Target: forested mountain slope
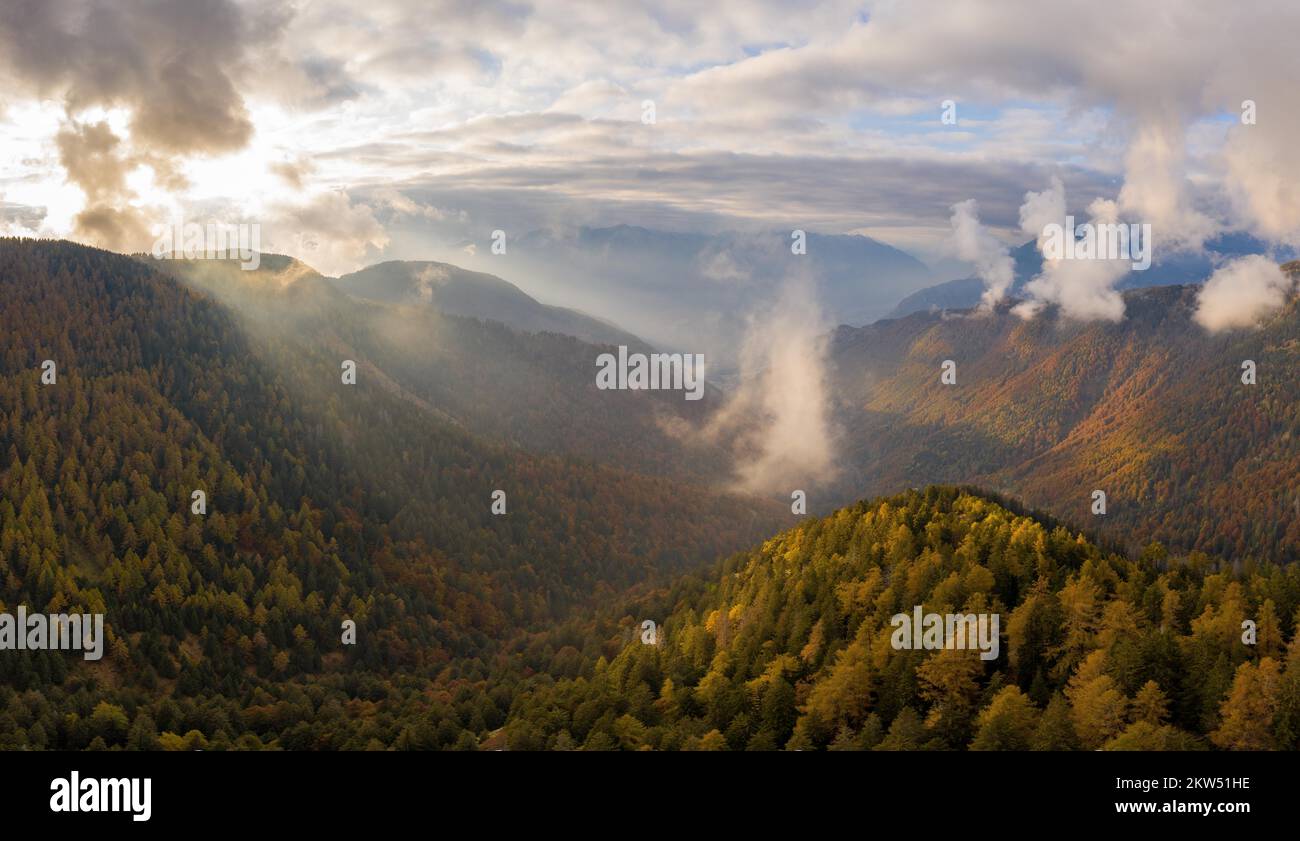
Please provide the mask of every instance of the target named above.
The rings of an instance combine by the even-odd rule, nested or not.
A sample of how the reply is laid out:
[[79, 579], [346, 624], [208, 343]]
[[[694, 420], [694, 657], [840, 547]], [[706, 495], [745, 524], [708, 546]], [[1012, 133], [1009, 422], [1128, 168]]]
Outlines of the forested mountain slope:
[[[913, 315], [859, 329], [839, 328], [832, 343], [832, 379], [845, 465], [836, 499], [841, 502], [933, 483], [970, 483], [1027, 499], [1042, 509], [1138, 547], [1151, 540], [1234, 559], [1250, 556], [1286, 561], [1300, 556], [1300, 495], [1294, 485], [1300, 461], [1300, 309], [1295, 298], [1256, 329], [1210, 334], [1192, 320], [1197, 288], [1173, 286], [1125, 292], [1127, 315], [1119, 323], [1073, 322], [1049, 312], [1026, 322], [1004, 308], [993, 314]], [[944, 385], [939, 377], [945, 359], [956, 363], [956, 385]], [[1106, 515], [1092, 515], [1094, 490], [1107, 494]], [[1248, 359], [1257, 367], [1256, 385], [1242, 384], [1243, 364]]]
[[[1300, 599], [1300, 567], [1255, 564], [1236, 572], [1199, 554], [1173, 558], [1155, 544], [1134, 559], [1103, 550], [1085, 536], [966, 489], [936, 487], [849, 506], [824, 519], [812, 519], [724, 562], [714, 574], [685, 577], [670, 589], [629, 604], [621, 620], [612, 614], [592, 636], [607, 639], [599, 649], [563, 633], [520, 654], [531, 667], [550, 675], [534, 679], [513, 705], [504, 741], [513, 748], [660, 749], [1099, 749], [1296, 748], [1300, 739], [1300, 637], [1294, 632]], [[895, 648], [893, 615], [911, 615], [919, 605], [924, 612], [999, 615], [999, 656], [981, 660], [980, 651], [952, 646], [935, 650]], [[658, 622], [656, 644], [643, 644], [635, 629], [645, 618]], [[1245, 619], [1258, 623], [1254, 646], [1242, 643]]]
[[[6, 746], [61, 747], [148, 745], [197, 730], [188, 744], [358, 747], [396, 744], [413, 725], [432, 719], [445, 746], [476, 735], [508, 708], [509, 697], [479, 691], [480, 706], [458, 718], [451, 694], [429, 694], [481, 681], [498, 644], [523, 628], [544, 625], [645, 579], [698, 565], [754, 540], [774, 522], [770, 508], [671, 482], [551, 456], [537, 456], [474, 436], [362, 367], [355, 386], [341, 384], [339, 348], [288, 329], [261, 331], [221, 304], [130, 258], [62, 242], [0, 240], [0, 326], [7, 338], [0, 381], [0, 443], [8, 457], [0, 477], [0, 598], [5, 610], [104, 612], [110, 641], [105, 659], [92, 663], [63, 653], [10, 651], [0, 662], [0, 739]], [[494, 489], [507, 492], [508, 514], [495, 517], [489, 509]], [[345, 617], [358, 623], [358, 645], [339, 644]], [[206, 492], [206, 514], [191, 512], [194, 490]], [[41, 384], [42, 362], [56, 363], [55, 383]]]
[[161, 261], [152, 264], [228, 304], [249, 328], [274, 337], [288, 336], [357, 361], [363, 370], [445, 418], [482, 437], [507, 442], [541, 454], [568, 455], [648, 474], [684, 478], [703, 484], [714, 484], [729, 471], [729, 454], [722, 446], [680, 434], [680, 429], [697, 427], [722, 405], [721, 394], [710, 386], [701, 400], [686, 400], [681, 391], [603, 391], [595, 388], [596, 358], [616, 348], [588, 344], [574, 337], [551, 332], [533, 333], [510, 325], [507, 312], [496, 318], [457, 317], [422, 303], [393, 304], [352, 297], [302, 263], [277, 255], [264, 255], [258, 271], [242, 271], [234, 261]]
[[[406, 355], [429, 329], [467, 366], [476, 340], [488, 359], [523, 333], [469, 319], [407, 320], [410, 314], [354, 300], [288, 263], [261, 272], [200, 276], [66, 243], [0, 240], [0, 327], [9, 337], [0, 374], [0, 610], [104, 612], [110, 638], [103, 661], [86, 662], [74, 653], [10, 652], [0, 662], [0, 747], [515, 748], [1296, 747], [1300, 732], [1300, 651], [1295, 643], [1300, 570], [1263, 550], [1216, 558], [1150, 543], [1163, 532], [1183, 537], [1205, 486], [1267, 504], [1289, 457], [1290, 381], [1283, 375], [1295, 350], [1294, 304], [1257, 332], [1179, 339], [1185, 290], [1150, 290], [1129, 298], [1129, 323], [1099, 327], [993, 317], [889, 322], [836, 336], [843, 411], [865, 404], [894, 421], [856, 439], [877, 465], [876, 481], [914, 481], [929, 469], [1043, 488], [1036, 496], [1129, 554], [978, 493], [941, 487], [856, 505], [767, 539], [790, 515], [764, 503], [713, 494], [695, 486], [502, 443], [484, 415], [458, 405]], [[999, 614], [1000, 654], [893, 649], [890, 618], [920, 606], [924, 611]], [[1153, 514], [1126, 508], [1125, 478], [1165, 464], [1178, 480]], [[1079, 511], [1068, 506], [1071, 470], [1112, 465], [1106, 484], [1081, 481]], [[1240, 355], [1258, 362], [1260, 383], [1238, 396]], [[1112, 502], [1105, 518], [1086, 513], [1090, 487], [1107, 487]], [[1210, 547], [1237, 521], [1200, 512]], [[958, 385], [939, 392], [937, 361], [958, 358]], [[1239, 538], [1266, 547], [1270, 532], [1249, 516]], [[854, 352], [882, 367], [849, 381]], [[1178, 393], [1200, 379], [1202, 416]], [[360, 361], [356, 386], [341, 383], [340, 361]], [[1187, 460], [1202, 459], [1240, 481], [1240, 489]], [[342, 620], [358, 622], [358, 645], [340, 643]], [[657, 622], [657, 645], [638, 641], [642, 621]], [[495, 489], [507, 491], [508, 514], [490, 513]], [[41, 383], [43, 361], [56, 362], [57, 382]], [[1092, 425], [1099, 462], [1082, 458]], [[1257, 623], [1257, 643], [1242, 643], [1245, 619]], [[206, 492], [206, 513], [191, 511], [193, 490]], [[526, 351], [506, 350], [508, 370]]]

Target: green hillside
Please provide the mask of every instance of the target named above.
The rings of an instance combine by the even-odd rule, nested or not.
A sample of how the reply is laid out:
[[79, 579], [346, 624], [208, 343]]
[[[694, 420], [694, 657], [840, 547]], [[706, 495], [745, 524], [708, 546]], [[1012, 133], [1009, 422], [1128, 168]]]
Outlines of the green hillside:
[[[355, 386], [343, 386], [334, 337], [260, 329], [207, 295], [192, 291], [136, 260], [67, 243], [0, 240], [0, 327], [8, 338], [0, 380], [0, 446], [9, 455], [0, 478], [0, 599], [4, 610], [104, 612], [109, 652], [97, 663], [59, 652], [7, 652], [0, 662], [0, 745], [63, 748], [172, 744], [194, 730], [190, 744], [300, 747], [389, 746], [432, 718], [438, 745], [471, 744], [509, 709], [508, 687], [473, 691], [473, 713], [453, 711], [457, 688], [481, 686], [498, 645], [520, 632], [584, 610], [633, 584], [701, 564], [753, 541], [773, 525], [771, 509], [668, 481], [485, 441], [442, 417], [364, 366]], [[508, 514], [494, 517], [490, 509], [494, 489], [508, 492]], [[342, 620], [357, 622], [358, 644], [341, 645]], [[41, 363], [48, 358], [57, 364], [55, 384], [41, 384]], [[194, 490], [206, 493], [207, 513], [192, 513]]]
[[[691, 577], [629, 606], [622, 627], [657, 620], [656, 645], [615, 633], [598, 653], [555, 644], [547, 678], [537, 678], [513, 705], [505, 739], [511, 747], [610, 749], [1101, 749], [1295, 748], [1300, 740], [1300, 641], [1293, 631], [1300, 600], [1300, 569], [1254, 564], [1236, 573], [1198, 554], [1173, 558], [1155, 544], [1135, 559], [1103, 550], [1083, 535], [968, 490], [938, 487], [847, 507], [824, 519], [812, 519], [724, 562], [714, 575]], [[998, 614], [1001, 632], [998, 657], [986, 660], [971, 648], [896, 649], [891, 618], [920, 608], [927, 613]], [[1243, 619], [1257, 622], [1257, 644], [1243, 644]], [[606, 634], [619, 626], [612, 618], [602, 627]]]

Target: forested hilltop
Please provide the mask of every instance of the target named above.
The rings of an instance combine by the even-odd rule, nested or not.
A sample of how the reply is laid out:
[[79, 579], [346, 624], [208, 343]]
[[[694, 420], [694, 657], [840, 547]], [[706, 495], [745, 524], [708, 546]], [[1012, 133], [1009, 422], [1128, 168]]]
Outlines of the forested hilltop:
[[[104, 613], [109, 645], [102, 661], [86, 662], [76, 653], [0, 651], [0, 747], [64, 748], [141, 747], [469, 747], [503, 720], [512, 700], [508, 682], [488, 679], [500, 641], [582, 611], [647, 578], [709, 563], [772, 530], [771, 508], [673, 482], [480, 439], [364, 368], [354, 387], [341, 384], [340, 360], [357, 356], [351, 348], [286, 329], [275, 335], [246, 329], [230, 309], [131, 258], [61, 242], [0, 240], [0, 328], [6, 337], [0, 383], [0, 444], [7, 455], [0, 478], [0, 610]], [[341, 645], [342, 620], [357, 622], [357, 645]], [[495, 489], [508, 491], [508, 515], [492, 516]], [[191, 512], [194, 490], [206, 493], [206, 514]], [[44, 360], [55, 361], [55, 383], [42, 384]]]
[[[1080, 534], [964, 489], [937, 487], [852, 506], [782, 533], [755, 550], [729, 557], [715, 576], [692, 577], [632, 606], [620, 624], [631, 629], [646, 618], [659, 622], [653, 646], [604, 624], [611, 651], [581, 653], [571, 645], [534, 648], [527, 664], [548, 676], [535, 678], [513, 706], [503, 739], [512, 748], [753, 750], [790, 749], [889, 750], [1295, 749], [1300, 739], [1300, 636], [1295, 633], [1300, 596], [1300, 569], [1254, 563], [1236, 571], [1199, 553], [1174, 558], [1154, 543], [1137, 558], [1106, 551]], [[975, 649], [895, 650], [891, 617], [920, 605], [926, 613], [1000, 614], [1001, 655], [986, 662]], [[1243, 643], [1243, 620], [1255, 622], [1254, 645]]]

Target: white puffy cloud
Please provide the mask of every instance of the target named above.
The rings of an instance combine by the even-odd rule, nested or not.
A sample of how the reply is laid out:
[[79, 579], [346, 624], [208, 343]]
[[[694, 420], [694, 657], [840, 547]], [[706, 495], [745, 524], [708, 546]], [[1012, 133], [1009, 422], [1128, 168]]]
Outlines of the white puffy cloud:
[[[1024, 286], [1028, 299], [1016, 307], [1015, 312], [1023, 317], [1032, 317], [1049, 304], [1057, 305], [1064, 317], [1085, 321], [1098, 320], [1117, 321], [1123, 318], [1125, 307], [1123, 299], [1114, 285], [1131, 270], [1132, 264], [1128, 257], [1107, 259], [1093, 258], [1073, 258], [1053, 254], [1047, 247], [1047, 240], [1039, 230], [1038, 247], [1044, 258], [1042, 271]], [[1039, 222], [1064, 226], [1066, 218], [1051, 219], [1048, 213], [1064, 207], [1064, 194], [1059, 191], [1059, 182], [1055, 182], [1052, 189], [1041, 193], [1028, 193], [1021, 212], [1022, 225]], [[1089, 207], [1089, 225], [1118, 223], [1118, 205], [1114, 202], [1097, 198]], [[1066, 227], [1062, 235], [1072, 239], [1076, 233]]]
[[1254, 102], [1256, 123], [1252, 124], [1237, 123], [1229, 133], [1224, 155], [1226, 160], [1228, 192], [1238, 213], [1259, 235], [1274, 241], [1300, 246], [1300, 148], [1300, 110], [1296, 102], [1294, 75], [1284, 78], [1270, 78], [1262, 74], [1258, 80], [1240, 86]]
[[263, 247], [266, 251], [292, 254], [326, 275], [337, 276], [360, 268], [370, 263], [390, 241], [388, 236], [369, 205], [353, 201], [343, 191], [330, 191], [313, 196], [304, 201], [274, 205], [267, 211]]
[[1232, 261], [1219, 268], [1199, 291], [1194, 319], [1211, 332], [1256, 326], [1266, 316], [1282, 307], [1295, 285], [1293, 280], [1273, 260], [1261, 255], [1250, 255]]
[[1041, 251], [1043, 245], [1044, 229], [1051, 224], [1064, 224], [1066, 213], [1065, 191], [1064, 184], [1058, 176], [1053, 176], [1049, 188], [1040, 192], [1029, 191], [1025, 195], [1019, 213], [1019, 220], [1021, 231], [1035, 238], [1037, 244]]
[[829, 480], [836, 473], [834, 432], [831, 426], [826, 366], [827, 340], [826, 325], [807, 276], [791, 275], [782, 285], [780, 295], [770, 308], [753, 315], [741, 348], [740, 383], [704, 432], [711, 436], [737, 434], [736, 482], [741, 490], [786, 495], [791, 489]]
[[979, 221], [976, 201], [972, 199], [953, 205], [951, 222], [953, 233], [952, 241], [956, 257], [975, 264], [978, 275], [986, 286], [981, 300], [981, 308], [988, 311], [1004, 299], [1014, 280], [1014, 262], [1007, 247], [983, 227]]

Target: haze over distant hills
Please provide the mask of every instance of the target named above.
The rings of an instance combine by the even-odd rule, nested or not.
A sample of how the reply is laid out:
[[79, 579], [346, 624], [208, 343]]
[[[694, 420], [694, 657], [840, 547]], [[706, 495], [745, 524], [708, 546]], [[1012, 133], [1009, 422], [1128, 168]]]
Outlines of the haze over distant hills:
[[493, 275], [466, 270], [451, 264], [427, 261], [387, 261], [345, 275], [332, 281], [339, 289], [357, 298], [398, 304], [425, 304], [447, 314], [498, 321], [528, 332], [550, 332], [573, 336], [589, 343], [611, 345], [623, 344], [640, 348], [647, 347], [640, 339], [612, 324], [574, 310], [542, 304], [511, 283]]
[[[1157, 286], [1199, 283], [1207, 279], [1221, 260], [1244, 255], [1270, 253], [1270, 245], [1247, 234], [1234, 233], [1220, 235], [1206, 242], [1204, 252], [1173, 252], [1167, 255], [1156, 254], [1150, 268], [1131, 272], [1116, 283], [1117, 289], [1132, 289]], [[972, 276], [953, 280], [921, 289], [903, 298], [887, 317], [896, 318], [927, 310], [957, 310], [973, 308], [979, 304], [985, 285], [980, 278]], [[1015, 268], [1015, 280], [1009, 291], [1012, 296], [1022, 292], [1025, 284], [1042, 271], [1043, 259], [1032, 240], [1011, 250]], [[1296, 257], [1294, 249], [1285, 248], [1276, 251], [1275, 256], [1280, 262]]]
[[[1290, 515], [1300, 498], [1277, 490], [1286, 471], [1300, 471], [1300, 456], [1289, 443], [1300, 395], [1296, 302], [1268, 318], [1260, 329], [1209, 335], [1194, 319], [1197, 285], [1170, 285], [1125, 291], [1126, 317], [1118, 323], [1071, 321], [1050, 310], [1029, 322], [1010, 313], [1011, 301], [990, 315], [967, 311], [921, 312], [860, 327], [841, 325], [828, 334], [825, 389], [828, 457], [836, 466], [791, 482], [814, 490], [811, 506], [818, 511], [874, 494], [935, 483], [968, 483], [1034, 500], [1040, 508], [1124, 540], [1161, 540], [1172, 547], [1232, 555], [1300, 552], [1300, 532]], [[265, 318], [291, 317], [303, 332], [338, 337], [376, 365], [394, 386], [456, 423], [541, 452], [569, 454], [646, 473], [724, 484], [756, 454], [738, 445], [781, 419], [756, 415], [734, 436], [703, 435], [730, 401], [773, 384], [749, 378], [696, 404], [661, 392], [607, 394], [592, 391], [592, 362], [602, 347], [564, 333], [603, 334], [630, 344], [639, 340], [598, 320], [540, 304], [502, 279], [437, 263], [386, 263], [333, 281], [290, 259], [267, 254], [260, 272], [240, 272], [231, 264], [217, 293]], [[1097, 488], [1108, 493], [1109, 511], [1102, 519], [1089, 514], [1090, 493]], [[176, 263], [167, 267], [191, 278], [211, 277], [211, 265]], [[1239, 367], [1246, 358], [1260, 366], [1259, 386], [1242, 386]], [[958, 385], [939, 386], [939, 365], [946, 358], [957, 363]], [[1199, 269], [1189, 263], [1137, 275], [1153, 280]], [[1029, 245], [1016, 250], [1017, 265], [1030, 265], [1037, 254]], [[784, 498], [791, 489], [768, 483], [762, 492]], [[824, 433], [801, 426], [800, 440]]]
[[[704, 400], [690, 401], [673, 391], [599, 391], [594, 387], [597, 357], [615, 342], [645, 349], [642, 341], [598, 320], [558, 308], [546, 307], [499, 278], [439, 264], [386, 263], [340, 280], [323, 277], [305, 264], [281, 255], [264, 255], [257, 271], [242, 271], [234, 261], [145, 261], [213, 296], [269, 334], [281, 330], [336, 349], [338, 357], [357, 360], [364, 371], [435, 416], [477, 434], [537, 452], [572, 456], [659, 476], [689, 476], [711, 485], [723, 485], [730, 455], [716, 442], [682, 438], [677, 430], [702, 426], [720, 406], [719, 392], [710, 384]], [[607, 338], [595, 344], [574, 335], [598, 333]]]
[[570, 304], [614, 321], [658, 347], [704, 353], [716, 370], [737, 365], [737, 350], [753, 325], [792, 288], [816, 304], [821, 324], [866, 324], [886, 314], [905, 295], [931, 281], [927, 267], [907, 253], [865, 236], [806, 233], [807, 254], [793, 255], [791, 231], [733, 232], [714, 234], [673, 232], [626, 225], [607, 227], [584, 227], [562, 234], [538, 230], [509, 241], [506, 255], [478, 258], [476, 266], [503, 266], [501, 273], [528, 289], [544, 290], [546, 299]]
[[[793, 295], [810, 302], [810, 315], [824, 331], [840, 325], [857, 326], [928, 310], [961, 310], [977, 306], [985, 284], [974, 275], [926, 287], [932, 272], [909, 253], [865, 236], [806, 234], [807, 254], [792, 254], [790, 231], [707, 233], [674, 232], [629, 225], [584, 227], [565, 233], [537, 230], [511, 240], [505, 255], [464, 254], [465, 261], [493, 272], [473, 271], [448, 263], [390, 260], [341, 277], [335, 284], [354, 296], [395, 303], [429, 302], [446, 313], [494, 319], [528, 331], [553, 331], [598, 343], [648, 342], [662, 348], [706, 353], [714, 379], [734, 385], [739, 371], [739, 349], [748, 337], [763, 329], [773, 307]], [[1279, 250], [1248, 234], [1225, 233], [1208, 240], [1203, 251], [1157, 253], [1150, 269], [1131, 272], [1115, 284], [1120, 290], [1203, 282], [1223, 260], [1274, 251], [1279, 261], [1295, 257], [1291, 249]], [[1031, 241], [1011, 250], [1015, 279], [1008, 293], [1015, 297], [1043, 268], [1042, 256]], [[578, 303], [581, 311], [538, 303], [524, 288], [548, 300]]]

